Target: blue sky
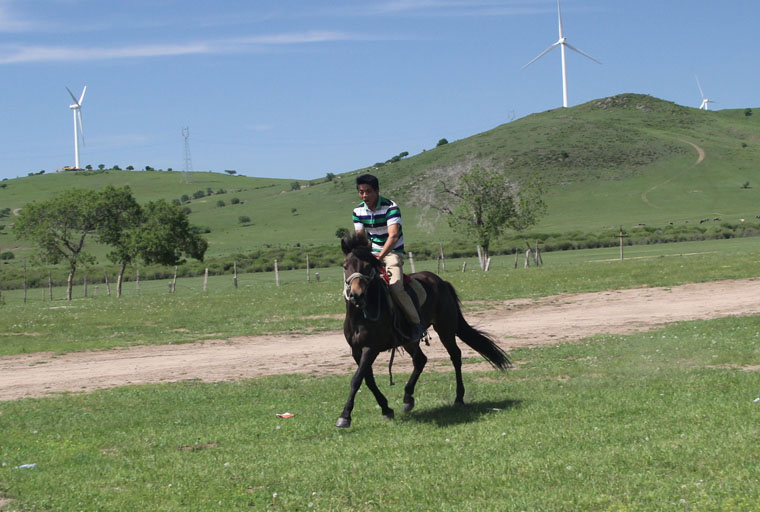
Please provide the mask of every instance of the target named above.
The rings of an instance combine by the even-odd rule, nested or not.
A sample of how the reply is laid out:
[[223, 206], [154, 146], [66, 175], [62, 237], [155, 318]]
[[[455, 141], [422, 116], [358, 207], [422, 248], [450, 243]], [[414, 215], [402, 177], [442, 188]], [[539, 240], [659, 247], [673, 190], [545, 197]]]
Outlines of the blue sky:
[[[556, 49], [526, 69], [521, 68], [558, 38], [556, 0], [270, 0], [128, 0], [0, 0], [0, 86], [2, 91], [0, 129], [0, 180], [73, 165], [73, 123], [67, 86], [77, 95], [87, 86], [83, 107], [85, 144], [81, 149], [80, 164], [184, 169], [183, 127], [188, 127], [193, 171], [233, 169], [247, 176], [311, 179], [364, 167], [406, 151], [412, 155], [434, 147], [441, 137], [453, 142], [524, 116], [562, 106], [560, 51]], [[568, 51], [569, 106], [625, 92], [643, 93], [697, 108], [701, 101], [695, 74], [714, 109], [760, 107], [760, 80], [756, 44], [760, 6], [759, 0], [563, 0], [562, 11], [567, 42], [601, 61], [601, 65]]]

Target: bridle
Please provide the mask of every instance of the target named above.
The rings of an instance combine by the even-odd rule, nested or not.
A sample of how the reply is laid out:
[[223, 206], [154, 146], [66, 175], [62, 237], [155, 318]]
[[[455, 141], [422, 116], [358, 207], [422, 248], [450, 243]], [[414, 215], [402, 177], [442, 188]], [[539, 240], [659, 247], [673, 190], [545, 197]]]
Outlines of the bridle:
[[349, 294], [352, 283], [357, 279], [359, 279], [366, 284], [369, 284], [377, 275], [377, 270], [373, 267], [371, 267], [369, 276], [360, 272], [355, 272], [348, 276], [345, 280], [343, 293], [345, 300], [349, 301]]

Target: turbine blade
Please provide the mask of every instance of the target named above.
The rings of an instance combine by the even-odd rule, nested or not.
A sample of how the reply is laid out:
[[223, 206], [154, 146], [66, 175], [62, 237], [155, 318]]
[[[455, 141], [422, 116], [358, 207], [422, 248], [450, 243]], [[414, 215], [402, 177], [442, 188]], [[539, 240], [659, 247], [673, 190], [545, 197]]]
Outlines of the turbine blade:
[[701, 85], [698, 79], [697, 75], [695, 75], [695, 77], [698, 87], [700, 94], [704, 101], [705, 98]]
[[66, 87], [66, 89], [69, 93], [72, 98], [72, 100], [76, 103], [78, 103], [76, 98], [68, 87]]
[[559, 44], [559, 42], [553, 44], [532, 60], [522, 67], [523, 70], [546, 54]]
[[565, 45], [570, 49], [586, 57], [599, 64], [603, 64], [601, 62], [573, 46], [566, 42]]
[[560, 4], [560, 0], [557, 0], [558, 6], [558, 18], [559, 38], [562, 39], [563, 37], [563, 26], [562, 21]]
[[82, 92], [79, 100], [78, 103], [80, 105], [82, 104], [84, 96], [85, 96], [86, 89], [86, 85], [85, 85]]
[[82, 117], [81, 110], [77, 108], [77, 115], [79, 127], [79, 134], [83, 145], [85, 145], [85, 142], [83, 128]]

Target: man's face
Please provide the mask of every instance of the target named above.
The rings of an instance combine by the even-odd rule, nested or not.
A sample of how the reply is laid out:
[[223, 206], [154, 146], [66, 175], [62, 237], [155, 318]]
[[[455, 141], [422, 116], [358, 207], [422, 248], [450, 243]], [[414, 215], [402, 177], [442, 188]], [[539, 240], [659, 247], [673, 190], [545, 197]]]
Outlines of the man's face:
[[370, 209], [374, 209], [377, 205], [378, 199], [378, 192], [368, 184], [360, 184], [357, 188], [359, 194], [361, 198], [366, 204]]

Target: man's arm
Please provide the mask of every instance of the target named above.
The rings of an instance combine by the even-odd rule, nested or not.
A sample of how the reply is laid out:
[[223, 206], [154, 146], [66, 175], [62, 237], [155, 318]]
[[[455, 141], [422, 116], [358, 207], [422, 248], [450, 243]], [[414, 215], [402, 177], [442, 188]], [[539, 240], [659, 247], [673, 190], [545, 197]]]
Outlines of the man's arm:
[[376, 257], [381, 260], [394, 249], [400, 237], [400, 224], [391, 224], [387, 226], [388, 230], [388, 237], [381, 251], [381, 252], [375, 254]]

